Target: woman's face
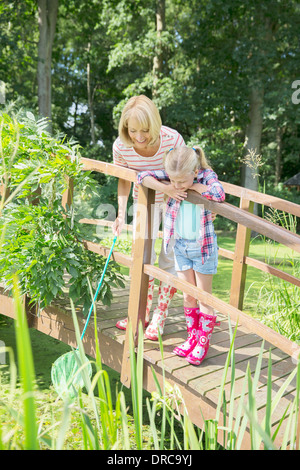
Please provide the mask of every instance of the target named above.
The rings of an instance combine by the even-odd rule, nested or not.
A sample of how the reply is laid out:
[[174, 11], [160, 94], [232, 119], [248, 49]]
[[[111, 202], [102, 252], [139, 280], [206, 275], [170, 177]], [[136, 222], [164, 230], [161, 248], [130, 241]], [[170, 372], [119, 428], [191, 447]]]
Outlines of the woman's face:
[[128, 121], [128, 134], [133, 143], [133, 147], [137, 149], [137, 150], [141, 150], [146, 149], [149, 144], [151, 140], [151, 136], [149, 132], [149, 129], [147, 128], [142, 127], [138, 120], [134, 117], [130, 117]]

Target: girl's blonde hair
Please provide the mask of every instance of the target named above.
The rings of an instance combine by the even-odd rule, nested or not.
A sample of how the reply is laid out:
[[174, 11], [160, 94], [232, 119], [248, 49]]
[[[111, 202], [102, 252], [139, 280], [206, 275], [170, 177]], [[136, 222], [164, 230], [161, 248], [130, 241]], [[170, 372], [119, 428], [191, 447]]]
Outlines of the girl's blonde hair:
[[195, 146], [191, 148], [189, 147], [177, 147], [166, 152], [164, 156], [164, 165], [166, 172], [169, 176], [177, 176], [186, 175], [192, 173], [198, 169], [211, 169], [204, 152], [200, 147]]
[[149, 145], [154, 145], [158, 138], [159, 137], [162, 124], [161, 118], [157, 108], [153, 101], [144, 95], [140, 95], [130, 98], [123, 109], [119, 124], [119, 135], [123, 143], [128, 147], [132, 147], [132, 141], [129, 136], [128, 129], [128, 121], [132, 116], [138, 121], [142, 128], [149, 130], [151, 138]]

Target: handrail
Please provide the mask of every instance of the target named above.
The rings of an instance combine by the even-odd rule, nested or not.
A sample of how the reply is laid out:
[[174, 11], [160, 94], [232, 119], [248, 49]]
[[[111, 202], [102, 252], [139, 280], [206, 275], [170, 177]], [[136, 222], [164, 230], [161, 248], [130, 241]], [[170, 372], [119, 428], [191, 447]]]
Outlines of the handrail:
[[262, 193], [242, 187], [229, 183], [221, 181], [221, 182], [226, 193], [237, 197], [247, 199], [260, 204], [279, 210], [287, 212], [300, 218], [300, 205], [277, 197]]
[[[238, 197], [254, 201], [255, 202], [276, 209], [288, 212], [300, 218], [300, 205], [291, 202], [280, 198], [242, 187], [226, 182], [220, 181], [222, 184], [226, 193]], [[113, 176], [132, 182], [137, 182], [137, 171], [122, 166], [109, 163], [81, 157], [80, 161], [83, 166], [83, 170], [88, 171], [94, 171], [107, 174]]]
[[208, 209], [233, 221], [243, 225], [268, 237], [280, 243], [282, 243], [294, 250], [300, 252], [300, 236], [291, 232], [283, 227], [278, 226], [272, 222], [263, 219], [242, 209], [241, 209], [226, 202], [220, 203], [208, 200], [204, 197], [194, 191], [189, 190], [188, 193], [187, 201], [197, 204], [201, 203]]
[[[86, 249], [102, 256], [107, 257], [109, 252], [109, 248], [97, 243], [86, 240], [83, 240], [83, 244]], [[128, 255], [118, 252], [115, 249], [112, 254], [112, 260], [116, 261], [116, 262], [121, 264], [130, 268], [132, 267], [132, 262], [133, 262], [132, 258]]]
[[136, 171], [122, 166], [96, 160], [86, 158], [82, 157], [79, 162], [83, 165], [83, 171], [94, 171], [112, 176], [115, 176], [119, 178], [124, 179], [131, 182], [137, 182], [137, 173]]

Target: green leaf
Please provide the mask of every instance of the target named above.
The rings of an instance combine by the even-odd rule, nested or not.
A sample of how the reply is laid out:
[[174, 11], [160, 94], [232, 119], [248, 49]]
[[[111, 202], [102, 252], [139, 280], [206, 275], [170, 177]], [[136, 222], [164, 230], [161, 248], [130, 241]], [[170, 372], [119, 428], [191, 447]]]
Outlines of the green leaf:
[[[79, 353], [74, 350], [73, 351], [66, 353], [58, 358], [54, 363], [51, 370], [51, 380], [58, 395], [64, 400], [69, 399], [74, 400], [78, 395], [78, 390], [84, 387], [85, 383], [81, 372], [81, 368], [79, 364]], [[90, 378], [92, 374], [92, 367], [88, 359], [84, 367], [86, 367]]]

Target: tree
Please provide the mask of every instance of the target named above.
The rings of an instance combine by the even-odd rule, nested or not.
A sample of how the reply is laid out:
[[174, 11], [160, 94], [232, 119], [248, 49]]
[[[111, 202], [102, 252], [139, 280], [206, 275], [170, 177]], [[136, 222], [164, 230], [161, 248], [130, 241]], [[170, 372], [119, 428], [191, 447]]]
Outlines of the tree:
[[37, 104], [36, 75], [36, 55], [38, 36], [38, 30], [36, 18], [36, 2], [33, 0], [13, 0], [7, 1], [0, 2], [0, 80], [5, 83], [5, 93], [6, 103], [13, 101], [17, 101], [23, 105], [25, 105], [32, 110], [36, 110]]
[[39, 31], [38, 54], [37, 80], [38, 82], [38, 96], [39, 114], [43, 117], [47, 117], [49, 120], [48, 130], [51, 131], [52, 127], [51, 96], [51, 76], [52, 54], [52, 50], [56, 26], [58, 7], [58, 0], [38, 0], [38, 19]]
[[154, 74], [153, 83], [153, 87], [152, 92], [154, 98], [157, 93], [158, 80], [163, 71], [164, 57], [163, 45], [161, 40], [162, 34], [165, 29], [165, 0], [157, 0], [156, 9], [156, 27], [157, 43], [157, 47], [156, 52], [153, 59], [153, 76]]

